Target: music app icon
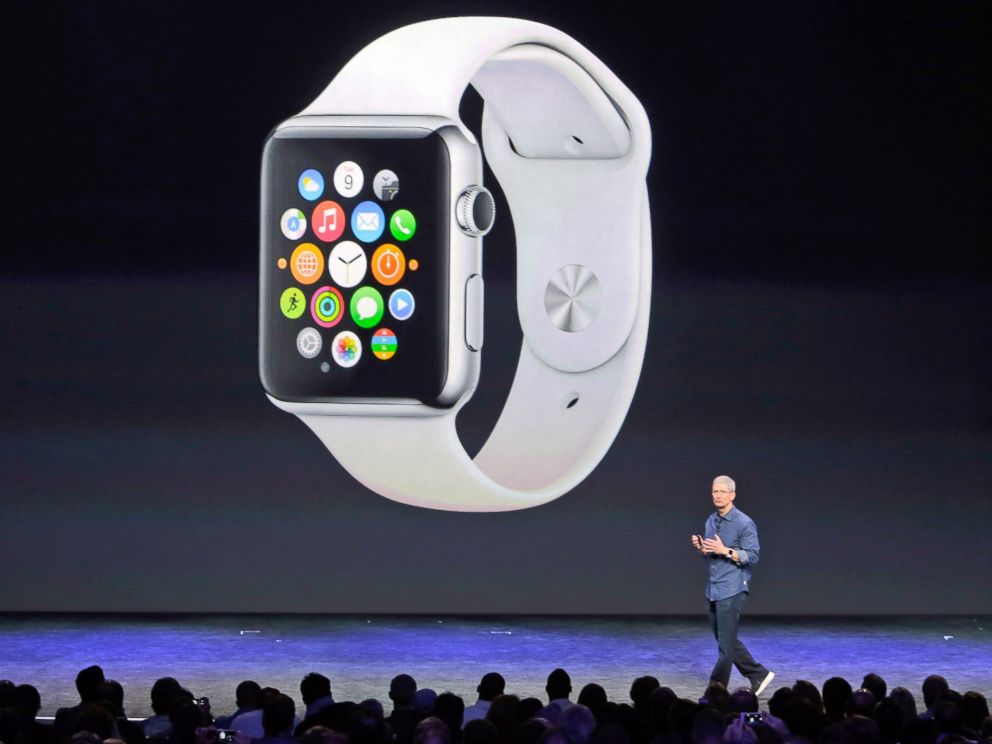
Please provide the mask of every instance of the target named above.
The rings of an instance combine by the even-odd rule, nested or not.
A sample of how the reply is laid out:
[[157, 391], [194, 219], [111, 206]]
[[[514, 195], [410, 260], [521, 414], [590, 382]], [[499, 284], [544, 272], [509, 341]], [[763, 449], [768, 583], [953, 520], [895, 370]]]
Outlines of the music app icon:
[[346, 224], [343, 208], [336, 202], [329, 200], [325, 200], [317, 204], [313, 211], [310, 224], [317, 238], [324, 242], [332, 242], [341, 237]]

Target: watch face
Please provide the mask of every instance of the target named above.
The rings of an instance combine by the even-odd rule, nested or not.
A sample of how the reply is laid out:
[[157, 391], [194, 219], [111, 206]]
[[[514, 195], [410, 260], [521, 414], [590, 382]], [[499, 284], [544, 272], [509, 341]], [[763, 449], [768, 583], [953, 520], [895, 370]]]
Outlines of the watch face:
[[305, 130], [277, 131], [265, 145], [262, 168], [260, 332], [260, 373], [264, 389], [279, 400], [302, 401], [410, 399], [434, 406], [444, 386], [447, 366], [448, 214], [448, 152], [441, 136], [426, 130]]

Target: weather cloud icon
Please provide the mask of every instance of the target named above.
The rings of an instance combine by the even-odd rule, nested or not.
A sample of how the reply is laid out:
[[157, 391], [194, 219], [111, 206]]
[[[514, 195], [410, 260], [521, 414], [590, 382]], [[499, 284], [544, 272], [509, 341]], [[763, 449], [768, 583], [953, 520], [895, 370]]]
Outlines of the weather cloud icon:
[[301, 196], [308, 201], [315, 201], [320, 197], [324, 190], [324, 180], [322, 174], [318, 171], [314, 169], [307, 169], [302, 172], [298, 180], [298, 189]]

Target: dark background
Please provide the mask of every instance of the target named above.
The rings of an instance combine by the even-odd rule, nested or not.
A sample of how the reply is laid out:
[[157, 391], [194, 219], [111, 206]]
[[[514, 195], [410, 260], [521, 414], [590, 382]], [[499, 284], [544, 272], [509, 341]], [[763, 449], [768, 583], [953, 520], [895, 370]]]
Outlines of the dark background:
[[[703, 569], [687, 544], [710, 510], [709, 480], [723, 471], [738, 479], [738, 505], [758, 521], [763, 549], [752, 592], [753, 613], [990, 613], [992, 440], [989, 214], [990, 24], [979, 3], [887, 4], [740, 3], [569, 6], [549, 3], [58, 3], [8, 7], [5, 35], [4, 244], [0, 292], [1, 610], [666, 613], [701, 611]], [[520, 15], [561, 27], [601, 57], [646, 105], [656, 144], [649, 178], [655, 245], [653, 322], [642, 378], [628, 421], [608, 456], [584, 484], [548, 506], [509, 514], [473, 515], [418, 510], [384, 500], [351, 480], [302, 424], [268, 404], [257, 381], [257, 209], [261, 146], [272, 126], [303, 108], [360, 47], [396, 25], [455, 13]], [[508, 388], [521, 332], [511, 311], [513, 230], [505, 217], [486, 243], [487, 331], [482, 387], [459, 421], [464, 440], [477, 449]]]

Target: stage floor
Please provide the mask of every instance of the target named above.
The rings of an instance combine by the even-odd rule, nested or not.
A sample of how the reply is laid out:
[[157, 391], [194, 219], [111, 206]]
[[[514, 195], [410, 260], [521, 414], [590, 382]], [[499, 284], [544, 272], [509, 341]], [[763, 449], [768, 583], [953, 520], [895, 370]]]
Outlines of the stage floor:
[[[631, 680], [650, 673], [682, 696], [697, 698], [704, 689], [716, 652], [705, 617], [451, 617], [429, 616], [194, 616], [0, 615], [0, 678], [36, 685], [42, 695], [42, 716], [78, 701], [73, 682], [78, 669], [94, 663], [125, 686], [125, 708], [131, 718], [150, 715], [149, 689], [156, 678], [172, 675], [198, 696], [209, 696], [216, 715], [233, 711], [234, 687], [244, 678], [281, 689], [299, 703], [299, 681], [313, 670], [329, 676], [335, 699], [359, 701], [372, 696], [388, 703], [388, 683], [396, 673], [411, 673], [421, 687], [453, 691], [471, 704], [481, 675], [498, 670], [507, 679], [507, 693], [541, 697], [548, 672], [560, 665], [571, 674], [575, 695], [588, 681], [602, 684], [612, 701], [627, 702]], [[958, 691], [977, 690], [992, 699], [992, 616], [838, 618], [745, 616], [742, 635], [755, 657], [778, 675], [766, 695], [801, 678], [819, 684], [836, 674], [857, 685], [866, 672], [879, 672], [889, 685], [909, 687], [921, 705], [920, 686], [926, 674], [941, 673]], [[747, 684], [735, 671], [730, 687]]]

